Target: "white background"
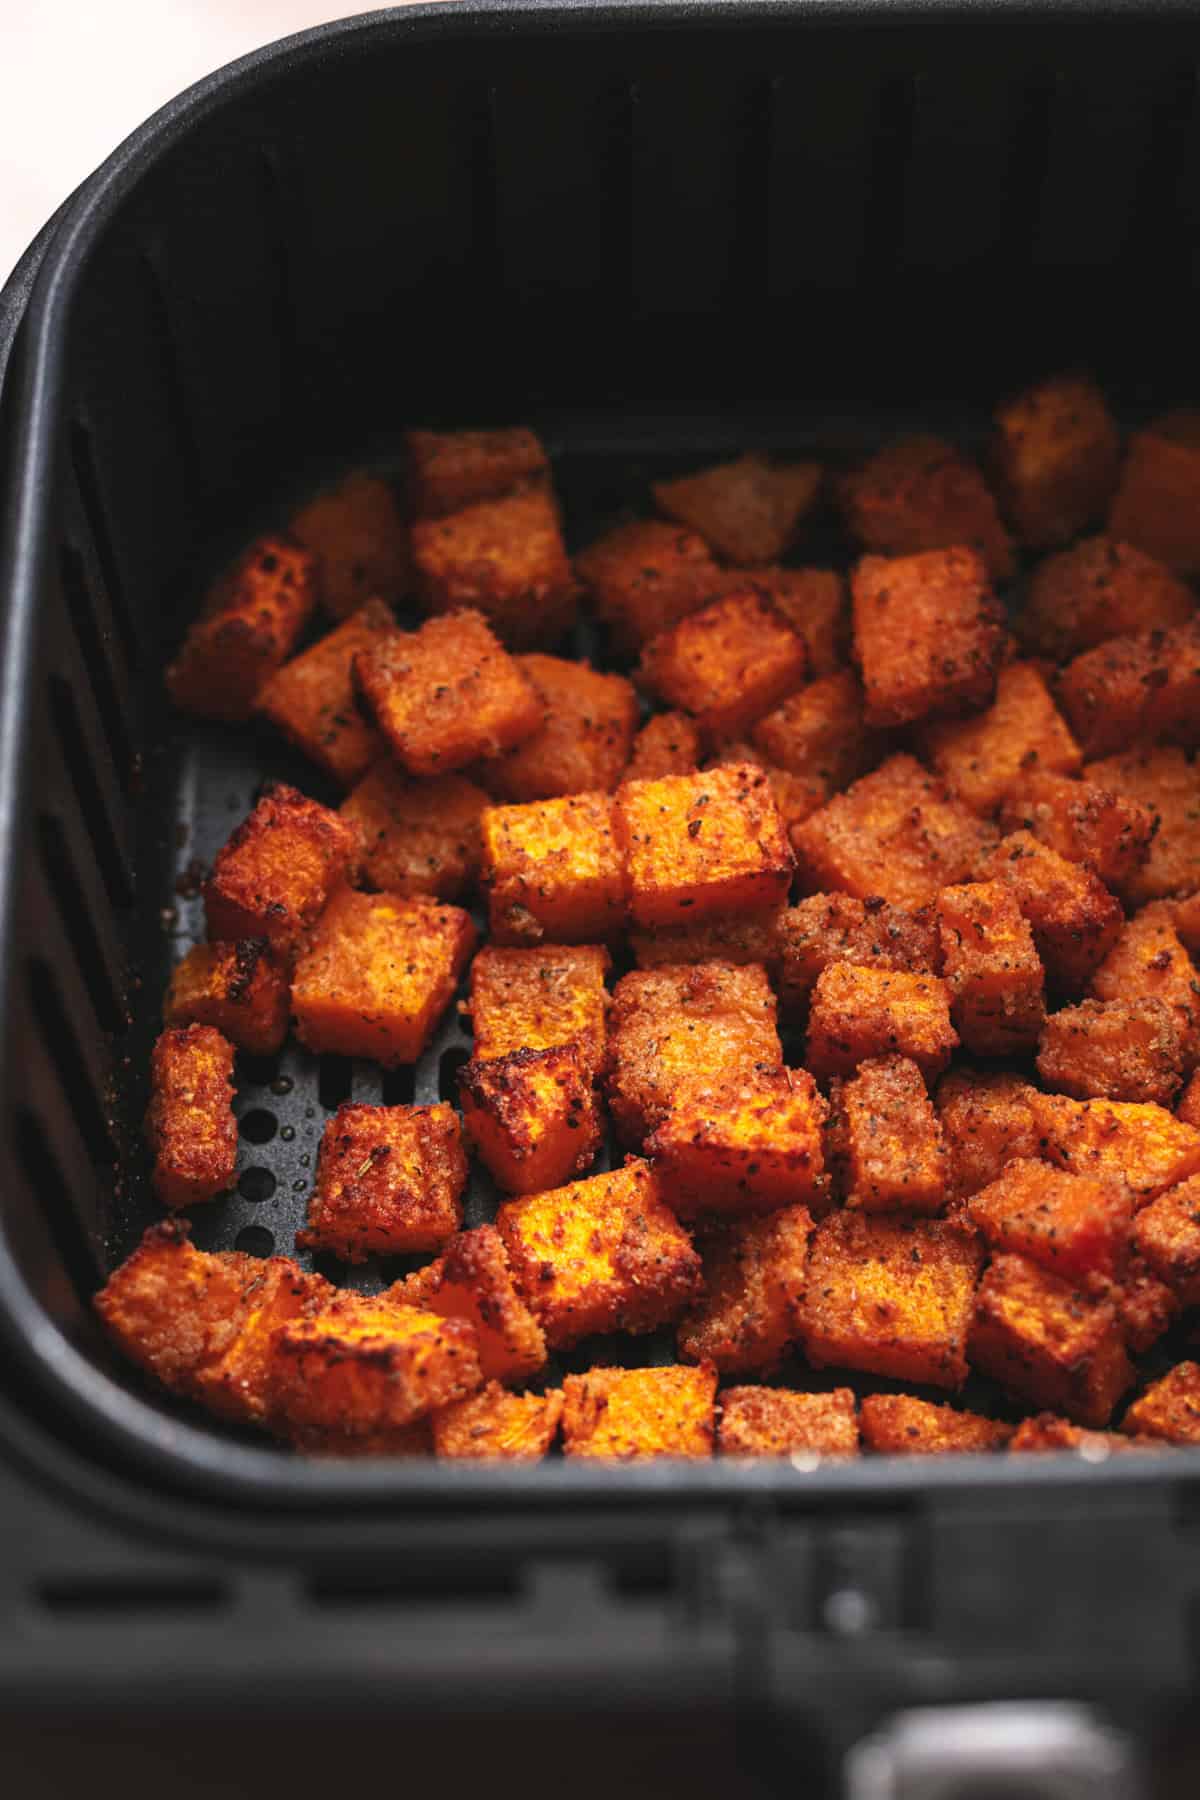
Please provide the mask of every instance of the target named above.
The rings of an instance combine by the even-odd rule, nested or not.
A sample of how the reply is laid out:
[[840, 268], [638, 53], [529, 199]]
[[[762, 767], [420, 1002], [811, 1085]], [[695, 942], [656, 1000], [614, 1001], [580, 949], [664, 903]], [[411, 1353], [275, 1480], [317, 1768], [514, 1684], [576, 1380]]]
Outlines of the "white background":
[[367, 0], [235, 0], [0, 0], [0, 282], [58, 203], [145, 117], [190, 83], [262, 43], [328, 19], [373, 9]]

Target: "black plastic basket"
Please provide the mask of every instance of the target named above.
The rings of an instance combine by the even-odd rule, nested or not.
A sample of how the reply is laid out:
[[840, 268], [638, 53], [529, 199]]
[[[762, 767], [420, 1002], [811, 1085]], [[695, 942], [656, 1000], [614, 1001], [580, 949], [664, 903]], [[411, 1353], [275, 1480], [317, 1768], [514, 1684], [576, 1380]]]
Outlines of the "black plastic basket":
[[[571, 520], [583, 535], [665, 461], [750, 443], [842, 451], [917, 422], [974, 440], [999, 393], [1045, 368], [1088, 363], [1127, 419], [1200, 392], [1194, 316], [1200, 279], [1200, 18], [1190, 6], [868, 4], [473, 6], [404, 9], [329, 26], [258, 53], [192, 89], [133, 136], [49, 226], [0, 298], [0, 625], [0, 1419], [24, 1577], [57, 1621], [42, 1659], [0, 1646], [0, 1699], [34, 1700], [80, 1645], [71, 1622], [157, 1594], [213, 1694], [236, 1690], [201, 1622], [263, 1558], [291, 1573], [296, 1632], [259, 1659], [263, 1680], [296, 1699], [295, 1668], [371, 1697], [435, 1703], [448, 1672], [488, 1663], [505, 1704], [533, 1698], [535, 1673], [553, 1667], [570, 1702], [765, 1707], [840, 1743], [900, 1703], [1022, 1696], [1101, 1698], [1132, 1713], [1185, 1700], [1193, 1687], [1200, 1452], [1082, 1467], [1068, 1458], [875, 1461], [805, 1473], [785, 1465], [499, 1468], [314, 1464], [225, 1434], [156, 1401], [115, 1367], [95, 1331], [87, 1296], [153, 1213], [130, 1145], [164, 971], [197, 920], [182, 870], [221, 842], [264, 772], [251, 736], [178, 732], [161, 703], [161, 663], [208, 576], [254, 528], [329, 469], [391, 453], [406, 422], [530, 421], [557, 452]], [[248, 1159], [276, 1182], [256, 1178], [197, 1225], [205, 1244], [291, 1226], [314, 1089], [379, 1079], [291, 1065], [244, 1071], [240, 1106], [294, 1127]], [[372, 1634], [371, 1594], [447, 1626], [441, 1648]], [[455, 1061], [453, 1023], [414, 1078], [427, 1099]], [[356, 1621], [349, 1667], [334, 1656], [322, 1626], [332, 1605]], [[503, 1623], [504, 1654], [466, 1639], [481, 1606]], [[147, 1652], [147, 1693], [177, 1692]]]

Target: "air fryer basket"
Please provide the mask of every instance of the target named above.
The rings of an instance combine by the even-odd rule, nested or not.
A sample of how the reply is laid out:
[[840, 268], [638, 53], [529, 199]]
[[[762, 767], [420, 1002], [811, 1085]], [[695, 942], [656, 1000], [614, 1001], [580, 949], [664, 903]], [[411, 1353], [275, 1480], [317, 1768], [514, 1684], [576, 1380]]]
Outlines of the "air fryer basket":
[[[1125, 416], [1194, 396], [1199, 25], [1172, 8], [1024, 16], [1017, 10], [678, 7], [490, 7], [406, 11], [322, 29], [219, 74], [152, 120], [83, 190], [51, 233], [32, 291], [9, 297], [20, 326], [0, 395], [0, 447], [7, 475], [0, 755], [0, 1331], [42, 1414], [148, 1478], [233, 1504], [405, 1503], [762, 1496], [818, 1501], [1077, 1483], [1071, 1464], [874, 1464], [804, 1475], [785, 1467], [446, 1469], [434, 1465], [320, 1466], [229, 1437], [155, 1402], [106, 1355], [86, 1304], [99, 1279], [155, 1214], [135, 1136], [164, 972], [200, 926], [193, 866], [209, 860], [268, 772], [321, 786], [251, 732], [182, 730], [162, 703], [161, 665], [206, 580], [235, 546], [330, 469], [393, 454], [405, 423], [529, 420], [548, 438], [576, 544], [643, 492], [650, 472], [749, 443], [841, 454], [919, 420], [971, 442], [1006, 386], [1062, 364], [1094, 366]], [[449, 1094], [466, 1039], [452, 1016], [419, 1068], [392, 1074], [301, 1054], [241, 1066], [242, 1174], [237, 1193], [195, 1215], [201, 1245], [290, 1250], [325, 1112], [345, 1096], [393, 1101]], [[1200, 1457], [1182, 1452], [1151, 1477], [1138, 1459], [1088, 1477], [1113, 1489], [1194, 1479]]]

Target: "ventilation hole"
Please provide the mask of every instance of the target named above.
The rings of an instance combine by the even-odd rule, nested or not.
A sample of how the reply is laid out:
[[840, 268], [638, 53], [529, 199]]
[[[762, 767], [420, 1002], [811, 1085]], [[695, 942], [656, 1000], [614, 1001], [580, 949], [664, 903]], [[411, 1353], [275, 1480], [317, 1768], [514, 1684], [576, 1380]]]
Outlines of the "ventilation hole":
[[265, 1144], [275, 1136], [278, 1128], [278, 1122], [275, 1115], [262, 1108], [257, 1108], [242, 1116], [239, 1126], [241, 1137], [254, 1144]]
[[96, 459], [90, 432], [82, 421], [76, 421], [71, 430], [70, 442], [72, 463], [96, 557], [107, 591], [114, 619], [131, 667], [136, 668], [140, 659], [140, 646], [117, 567], [104, 504], [99, 484]]
[[[259, 1165], [243, 1170], [238, 1179], [238, 1190], [243, 1199], [251, 1203], [264, 1203], [273, 1198], [277, 1187], [276, 1176], [269, 1170]], [[243, 1246], [239, 1239], [239, 1248], [249, 1247]], [[250, 1227], [251, 1232], [259, 1227]], [[270, 1254], [269, 1249], [262, 1254]]]
[[30, 1204], [46, 1222], [59, 1259], [77, 1293], [87, 1297], [95, 1292], [104, 1278], [97, 1255], [71, 1202], [69, 1186], [57, 1160], [49, 1146], [48, 1135], [35, 1115], [23, 1106], [15, 1114], [15, 1141], [16, 1153], [29, 1190]]
[[264, 1227], [253, 1225], [243, 1228], [237, 1235], [234, 1246], [236, 1250], [258, 1258], [266, 1258], [274, 1254], [275, 1242], [273, 1234]]
[[386, 1106], [410, 1105], [414, 1102], [415, 1082], [415, 1070], [409, 1065], [383, 1072], [381, 1091], [382, 1103]]
[[438, 1072], [438, 1089], [440, 1099], [444, 1102], [456, 1102], [458, 1094], [458, 1073], [470, 1059], [470, 1053], [464, 1046], [454, 1046], [443, 1051], [439, 1059]]
[[352, 1086], [352, 1065], [349, 1059], [332, 1055], [322, 1055], [319, 1060], [318, 1095], [321, 1105], [327, 1110], [334, 1110], [349, 1099]]
[[57, 730], [65, 763], [79, 799], [80, 810], [110, 897], [116, 906], [126, 907], [132, 899], [131, 880], [115, 836], [71, 688], [60, 676], [52, 675], [48, 683], [51, 715]]
[[68, 848], [64, 829], [58, 818], [41, 813], [36, 820], [35, 834], [47, 884], [59, 907], [65, 932], [73, 948], [81, 975], [103, 1029], [116, 1034], [124, 1029], [127, 1022], [124, 1010]]
[[357, 1609], [368, 1606], [401, 1604], [415, 1600], [431, 1605], [504, 1603], [510, 1605], [521, 1600], [523, 1591], [517, 1570], [506, 1566], [449, 1566], [430, 1558], [425, 1564], [414, 1558], [403, 1570], [395, 1568], [314, 1576], [305, 1586], [314, 1605], [331, 1609]]
[[46, 1610], [59, 1614], [80, 1615], [158, 1613], [212, 1610], [227, 1603], [228, 1592], [215, 1582], [170, 1580], [160, 1582], [133, 1578], [70, 1578], [39, 1581], [35, 1589], [36, 1598]]
[[38, 957], [29, 963], [30, 998], [33, 1014], [51, 1060], [57, 1069], [74, 1118], [89, 1154], [96, 1162], [112, 1164], [116, 1159], [116, 1152], [102, 1104], [97, 1094], [75, 1030], [70, 1020], [56, 979], [49, 965]]
[[79, 646], [85, 671], [91, 676], [96, 703], [122, 786], [126, 784], [132, 764], [132, 752], [105, 642], [98, 624], [87, 582], [83, 558], [73, 546], [64, 543], [60, 548], [59, 567], [61, 584], [67, 608]]
[[239, 1086], [265, 1087], [271, 1084], [277, 1073], [277, 1059], [269, 1056], [256, 1055], [239, 1051], [237, 1059], [237, 1073]]

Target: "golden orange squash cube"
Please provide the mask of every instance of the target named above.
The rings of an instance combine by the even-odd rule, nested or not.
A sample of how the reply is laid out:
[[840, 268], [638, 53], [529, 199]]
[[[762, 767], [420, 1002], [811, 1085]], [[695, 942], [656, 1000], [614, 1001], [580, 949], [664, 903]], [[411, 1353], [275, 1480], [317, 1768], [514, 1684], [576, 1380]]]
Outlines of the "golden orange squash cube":
[[1039, 1040], [1037, 1071], [1049, 1089], [1081, 1099], [1104, 1098], [1169, 1106], [1183, 1079], [1184, 1053], [1178, 1027], [1169, 1007], [1159, 999], [1135, 997], [1129, 1000], [1087, 1001], [1052, 1014], [1046, 1021]]
[[283, 1326], [312, 1316], [333, 1300], [336, 1290], [319, 1275], [305, 1273], [289, 1258], [271, 1257], [264, 1260], [252, 1259], [234, 1335], [219, 1354], [205, 1359], [195, 1371], [190, 1391], [200, 1403], [219, 1416], [245, 1424], [263, 1424], [266, 1420], [270, 1387], [275, 1367], [277, 1335]]
[[1064, 1413], [1075, 1422], [1095, 1427], [1104, 1426], [1133, 1377], [1113, 1301], [1087, 1292], [1022, 1257], [1004, 1253], [994, 1257], [979, 1287], [968, 1352], [973, 1366], [991, 1377], [1023, 1404]]
[[836, 962], [823, 971], [812, 990], [806, 1046], [806, 1065], [819, 1080], [852, 1073], [865, 1059], [895, 1054], [913, 1059], [928, 1082], [943, 1070], [959, 1040], [951, 1022], [949, 989], [938, 977]]
[[954, 1222], [843, 1210], [831, 1213], [819, 1223], [810, 1245], [807, 1289], [802, 1308], [802, 1341], [812, 1366], [844, 1367], [946, 1388], [960, 1388], [967, 1375], [965, 1348], [983, 1252], [975, 1235]]
[[587, 663], [533, 653], [515, 659], [545, 705], [545, 718], [539, 729], [512, 750], [483, 767], [479, 773], [496, 799], [512, 802], [536, 801], [589, 791], [612, 792], [628, 763], [639, 718], [638, 698], [632, 684], [622, 676], [595, 672]]
[[827, 1108], [811, 1076], [804, 1069], [781, 1069], [716, 1082], [701, 1091], [682, 1089], [645, 1143], [669, 1203], [684, 1218], [699, 1213], [756, 1213], [816, 1200], [823, 1192], [822, 1128]]
[[502, 646], [479, 610], [458, 610], [426, 621], [417, 631], [389, 633], [355, 656], [353, 670], [357, 694], [392, 753], [411, 774], [422, 776], [444, 775], [482, 758], [498, 757], [535, 733], [544, 721], [545, 707], [528, 677]]
[[777, 907], [766, 912], [707, 920], [691, 926], [660, 927], [629, 933], [629, 945], [639, 969], [717, 961], [739, 964], [761, 963], [774, 976], [778, 970], [785, 908]]
[[668, 711], [653, 715], [637, 733], [624, 774], [624, 780], [657, 780], [667, 776], [691, 774], [697, 770], [702, 753], [700, 735], [697, 723], [682, 712]]
[[950, 1162], [950, 1193], [959, 1200], [966, 1197], [994, 1181], [1008, 1162], [1018, 1157], [1033, 1157], [1039, 1155], [1037, 1127], [1030, 1102], [1031, 1085], [1021, 1076], [999, 1071], [981, 1071], [959, 1066], [944, 1076], [938, 1084], [935, 1099]]
[[202, 717], [230, 721], [247, 720], [263, 682], [290, 656], [318, 600], [313, 555], [283, 536], [267, 536], [256, 541], [210, 589], [200, 617], [190, 625], [181, 648], [166, 672], [166, 686], [173, 703], [182, 711]]
[[942, 975], [950, 994], [952, 1020], [967, 1051], [982, 1056], [1013, 1056], [1029, 1051], [1037, 1042], [1044, 1018], [1044, 972], [1030, 927], [1010, 889], [1003, 882], [991, 881], [945, 887], [935, 901], [942, 956]]
[[721, 767], [696, 775], [624, 783], [617, 791], [614, 810], [617, 841], [625, 861], [633, 920], [641, 926], [678, 925], [721, 914], [768, 908], [786, 898], [793, 867], [792, 855], [767, 775], [748, 764]]
[[272, 1055], [281, 1047], [287, 1032], [290, 1002], [289, 979], [285, 965], [274, 957], [264, 937], [196, 945], [173, 970], [163, 1010], [164, 1025], [175, 1028], [195, 1024], [212, 1026], [238, 1048], [257, 1055]]
[[461, 1227], [461, 1199], [468, 1171], [460, 1121], [451, 1106], [378, 1106], [344, 1103], [326, 1124], [319, 1149], [315, 1187], [309, 1201], [307, 1226], [296, 1240], [300, 1248], [328, 1251], [348, 1262], [361, 1262], [370, 1254], [390, 1255], [437, 1249]]
[[610, 1070], [607, 1091], [614, 1124], [623, 1144], [638, 1146], [688, 1093], [708, 1091], [730, 1080], [751, 1078], [783, 1068], [775, 998], [762, 966], [712, 963], [631, 971], [616, 984], [609, 1016]]
[[772, 563], [788, 548], [803, 517], [810, 511], [820, 491], [822, 468], [814, 462], [773, 463], [760, 454], [746, 454], [735, 461], [711, 467], [698, 473], [652, 484], [658, 509], [679, 524], [698, 532], [726, 561], [746, 567]]
[[434, 1262], [408, 1276], [389, 1290], [393, 1299], [450, 1318], [464, 1319], [476, 1329], [479, 1364], [485, 1381], [509, 1384], [532, 1377], [543, 1367], [548, 1353], [543, 1331], [518, 1291], [501, 1236], [494, 1226], [486, 1225], [455, 1235]]
[[407, 496], [413, 518], [437, 518], [483, 500], [498, 499], [515, 488], [548, 473], [548, 459], [539, 437], [526, 427], [493, 429], [468, 429], [445, 431], [414, 429], [404, 433]]
[[1074, 658], [1058, 676], [1058, 699], [1084, 755], [1091, 760], [1115, 755], [1140, 740], [1169, 741], [1194, 749], [1200, 742], [1200, 621], [1194, 617], [1179, 627], [1115, 638]]
[[695, 533], [661, 521], [636, 521], [616, 528], [575, 557], [574, 572], [589, 592], [601, 620], [606, 624], [616, 652], [634, 655], [642, 645], [724, 592], [724, 574], [703, 539]]
[[1121, 1429], [1131, 1435], [1140, 1435], [1177, 1444], [1200, 1445], [1200, 1363], [1185, 1361], [1178, 1364], [1146, 1390], [1127, 1410]]
[[1182, 1308], [1180, 1296], [1155, 1273], [1141, 1253], [1135, 1250], [1130, 1253], [1122, 1279], [1112, 1294], [1127, 1347], [1132, 1354], [1141, 1355], [1151, 1348], [1173, 1324]]
[[1200, 887], [1200, 771], [1180, 748], [1164, 747], [1131, 749], [1085, 767], [1086, 778], [1114, 791], [1127, 801], [1150, 810], [1156, 822], [1146, 857], [1125, 879], [1121, 890], [1129, 905], [1138, 906], [1156, 898], [1190, 895]]
[[232, 1112], [234, 1047], [218, 1030], [206, 1024], [166, 1029], [156, 1040], [151, 1061], [151, 1096], [145, 1119], [145, 1136], [153, 1154], [153, 1188], [162, 1205], [173, 1209], [212, 1199], [233, 1185], [237, 1150], [237, 1125]]
[[855, 1396], [847, 1387], [823, 1393], [805, 1393], [774, 1387], [740, 1386], [724, 1390], [720, 1396], [718, 1446], [720, 1455], [739, 1457], [791, 1457], [799, 1466], [825, 1459], [841, 1460], [859, 1455], [859, 1438]]
[[765, 1217], [707, 1221], [696, 1238], [703, 1265], [704, 1292], [680, 1321], [677, 1332], [678, 1353], [687, 1362], [712, 1364], [724, 1374], [751, 1371], [770, 1372], [779, 1364], [799, 1333], [799, 1310], [804, 1291], [808, 1241], [814, 1224], [804, 1206], [791, 1206]]
[[979, 1414], [901, 1394], [876, 1394], [863, 1397], [859, 1423], [863, 1444], [878, 1455], [938, 1455], [950, 1453], [980, 1453], [1001, 1449], [1012, 1436], [1013, 1427]]
[[914, 912], [932, 899], [943, 886], [971, 878], [981, 857], [996, 840], [996, 833], [911, 756], [895, 754], [791, 832], [801, 886], [809, 893], [844, 891], [863, 901], [879, 897]]
[[392, 613], [382, 601], [368, 601], [360, 610], [270, 676], [256, 696], [255, 709], [315, 763], [346, 788], [360, 780], [385, 751], [382, 739], [360, 714], [355, 697], [352, 672], [355, 656], [396, 629]]
[[334, 889], [357, 874], [362, 847], [356, 826], [285, 784], [271, 784], [218, 854], [203, 892], [209, 938], [215, 942], [262, 938], [283, 954], [292, 952], [306, 929], [318, 919]]
[[1124, 923], [1109, 953], [1092, 976], [1091, 993], [1102, 1001], [1157, 999], [1168, 1008], [1178, 1034], [1182, 1071], [1190, 1070], [1200, 1053], [1200, 984], [1193, 964], [1176, 931], [1173, 910], [1166, 902], [1153, 902]]
[[1151, 1440], [1144, 1438], [1133, 1440], [1116, 1432], [1090, 1430], [1048, 1411], [1025, 1418], [1017, 1428], [1009, 1443], [1011, 1453], [1046, 1453], [1072, 1451], [1088, 1462], [1103, 1462], [1111, 1454], [1153, 1447]]
[[1132, 1241], [1152, 1271], [1168, 1284], [1185, 1306], [1200, 1304], [1200, 1176], [1194, 1175], [1166, 1190], [1140, 1210], [1134, 1224]]
[[557, 1437], [564, 1401], [561, 1389], [540, 1394], [508, 1392], [497, 1383], [491, 1383], [476, 1394], [439, 1410], [432, 1418], [434, 1452], [439, 1458], [537, 1462], [544, 1458]]
[[517, 1284], [553, 1348], [567, 1348], [590, 1334], [623, 1330], [636, 1333], [648, 1332], [673, 1319], [700, 1289], [700, 1260], [686, 1231], [663, 1201], [657, 1179], [648, 1164], [632, 1159], [622, 1168], [543, 1193], [503, 1202], [495, 1220]]
[[1133, 1103], [1102, 1100], [1079, 1101], [1066, 1096], [1044, 1094], [1031, 1090], [1030, 1101], [1039, 1135], [1040, 1154], [1074, 1173], [1105, 1177], [1125, 1183], [1138, 1207], [1200, 1169], [1200, 1131], [1176, 1119], [1169, 1111], [1153, 1103]]
[[343, 888], [330, 902], [298, 959], [292, 985], [292, 1005], [298, 1038], [312, 1051], [373, 1059], [388, 1067], [416, 1062], [427, 1046], [475, 947], [476, 932], [468, 914], [455, 907], [397, 895], [367, 895]]
[[335, 618], [347, 618], [374, 598], [393, 604], [407, 592], [411, 583], [411, 563], [408, 534], [390, 480], [358, 469], [307, 502], [289, 521], [288, 531], [315, 558], [317, 590], [324, 609]]
[[501, 641], [516, 650], [557, 643], [574, 618], [577, 589], [563, 541], [558, 506], [547, 484], [534, 483], [497, 498], [479, 500], [438, 518], [416, 518], [410, 528], [416, 590], [431, 614], [452, 616], [470, 608], [488, 620]]
[[459, 1072], [459, 1093], [465, 1127], [476, 1152], [501, 1191], [514, 1194], [536, 1193], [562, 1185], [587, 1172], [600, 1148], [603, 1134], [591, 1067], [585, 1052], [574, 1044], [548, 1048], [523, 1048], [492, 1059], [472, 1059]]
[[831, 674], [845, 661], [849, 645], [848, 593], [845, 578], [835, 570], [817, 568], [768, 567], [755, 569], [749, 578], [757, 589], [764, 594], [805, 642], [810, 673], [815, 679]]
[[358, 829], [364, 847], [361, 865], [363, 883], [376, 890], [455, 901], [477, 880], [482, 864], [482, 812], [489, 802], [487, 792], [463, 776], [454, 774], [422, 779], [413, 778], [387, 758], [376, 764], [341, 804], [340, 815]]
[[693, 1367], [595, 1368], [582, 1375], [568, 1375], [564, 1382], [563, 1440], [565, 1456], [628, 1461], [664, 1457], [698, 1460], [712, 1456], [715, 1432], [715, 1394], [718, 1375], [710, 1366]]
[[193, 1395], [200, 1370], [218, 1362], [232, 1346], [242, 1321], [246, 1291], [263, 1271], [265, 1265], [241, 1253], [212, 1254], [200, 1251], [189, 1241], [190, 1222], [171, 1217], [148, 1228], [136, 1249], [110, 1275], [93, 1302], [104, 1326], [123, 1354], [173, 1392]]
[[1023, 773], [1007, 793], [1000, 810], [1000, 825], [1005, 832], [1027, 831], [1069, 861], [1088, 865], [1104, 884], [1115, 891], [1123, 888], [1147, 859], [1159, 823], [1154, 811], [1131, 796], [1093, 779], [1078, 780], [1039, 769]]
[[834, 962], [847, 962], [869, 967], [916, 973], [933, 973], [940, 956], [935, 920], [927, 910], [913, 914], [878, 897], [865, 901], [844, 893], [814, 894], [782, 913], [778, 928], [779, 994], [782, 1007], [801, 1015], [820, 974]]
[[1182, 410], [1161, 416], [1131, 436], [1118, 487], [1108, 516], [1108, 530], [1112, 536], [1128, 541], [1182, 574], [1200, 573], [1200, 523], [1196, 517], [1200, 503], [1200, 413]]
[[1088, 375], [1065, 374], [1043, 381], [1002, 405], [997, 411], [990, 458], [1001, 502], [1022, 543], [1036, 548], [1067, 543], [1105, 513], [1118, 481], [1121, 437], [1101, 390]]
[[847, 1205], [867, 1211], [937, 1214], [946, 1200], [949, 1167], [940, 1125], [917, 1064], [904, 1056], [887, 1056], [865, 1060], [841, 1089], [838, 1102], [844, 1110], [847, 1145]]
[[484, 878], [488, 890], [490, 930], [497, 944], [528, 945], [542, 942], [585, 943], [611, 939], [624, 925], [627, 902], [627, 879], [616, 827], [614, 801], [604, 793], [584, 793], [521, 805], [488, 807], [483, 814]]
[[601, 1071], [606, 1061], [608, 995], [605, 983], [612, 959], [602, 946], [546, 946], [524, 951], [486, 944], [472, 962], [469, 1009], [474, 1033], [474, 1054], [479, 1059], [496, 1059], [527, 1048], [542, 1050], [570, 1044], [580, 1049], [591, 1072]]
[[1005, 580], [1013, 573], [1012, 542], [1000, 519], [996, 504], [977, 467], [944, 441], [928, 435], [918, 435], [886, 446], [840, 484], [839, 495], [846, 524], [852, 536], [868, 550], [899, 556], [957, 546], [969, 546], [981, 556], [994, 580]]
[[995, 1252], [1011, 1252], [1037, 1263], [1066, 1280], [1083, 1280], [1096, 1274], [1113, 1280], [1121, 1274], [1126, 1258], [1133, 1213], [1131, 1198], [1122, 1186], [1108, 1179], [1069, 1173], [1036, 1159], [1017, 1159], [1009, 1162], [994, 1182], [968, 1199], [966, 1211]]
[[804, 686], [756, 723], [751, 734], [755, 749], [779, 768], [812, 785], [826, 799], [866, 773], [878, 758], [880, 735], [865, 725], [863, 691], [857, 676], [850, 669], [838, 669]]
[[717, 743], [739, 735], [804, 681], [808, 655], [803, 640], [752, 585], [729, 592], [650, 641], [642, 651], [639, 672], [642, 683], [667, 704], [693, 715], [707, 741]]
[[1089, 868], [1068, 861], [1028, 832], [1011, 832], [981, 861], [976, 875], [980, 882], [1006, 884], [1031, 929], [1035, 948], [1051, 987], [1069, 995], [1080, 992], [1115, 944], [1123, 922], [1120, 904]]
[[1033, 572], [1016, 628], [1028, 652], [1062, 663], [1113, 638], [1151, 630], [1166, 630], [1185, 623], [1195, 611], [1195, 599], [1186, 583], [1165, 566], [1131, 545], [1112, 537], [1096, 536], [1043, 560]]
[[1040, 670], [1030, 663], [1014, 662], [999, 670], [994, 699], [987, 711], [968, 719], [941, 720], [925, 727], [922, 740], [925, 753], [946, 782], [965, 803], [983, 815], [994, 812], [1012, 788], [1037, 771], [1076, 775], [1082, 766], [1082, 756], [1050, 694]]
[[864, 686], [866, 723], [881, 727], [903, 726], [928, 717], [976, 710], [990, 703], [1008, 641], [1003, 612], [993, 595], [985, 562], [972, 550], [961, 546], [898, 557], [864, 556], [851, 577], [854, 653]]

